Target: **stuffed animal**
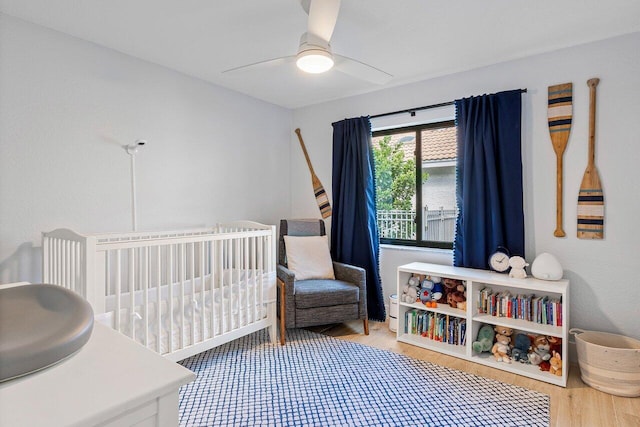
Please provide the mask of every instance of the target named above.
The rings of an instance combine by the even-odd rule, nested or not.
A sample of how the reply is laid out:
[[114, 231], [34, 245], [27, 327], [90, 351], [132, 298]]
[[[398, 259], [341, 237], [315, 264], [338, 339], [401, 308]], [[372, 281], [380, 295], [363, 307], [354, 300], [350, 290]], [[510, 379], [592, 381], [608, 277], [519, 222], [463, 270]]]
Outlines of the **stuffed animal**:
[[504, 335], [510, 337], [513, 333], [513, 329], [508, 327], [497, 325], [494, 328], [494, 329], [497, 335], [498, 334]]
[[549, 361], [542, 361], [538, 366], [541, 371], [550, 371], [551, 366]]
[[518, 333], [515, 337], [511, 351], [511, 356], [514, 361], [518, 361], [522, 363], [529, 363], [528, 354], [531, 348], [531, 341], [528, 335], [522, 333]]
[[559, 376], [562, 376], [562, 360], [560, 354], [554, 351], [552, 356], [549, 360], [550, 366], [549, 372], [552, 374]]
[[432, 294], [431, 290], [426, 288], [422, 288], [420, 291], [419, 296], [421, 302], [424, 303], [430, 302], [432, 299]]
[[420, 301], [428, 307], [437, 307], [437, 300], [441, 299], [442, 295], [442, 291], [441, 278], [434, 276], [425, 276], [420, 283], [421, 287], [419, 291], [419, 295]]
[[528, 355], [528, 358], [531, 364], [536, 365], [540, 365], [542, 361], [547, 361], [551, 358], [551, 354], [549, 352], [550, 345], [547, 339], [544, 335], [537, 335], [533, 340], [532, 348]]
[[559, 337], [552, 336], [548, 336], [546, 337], [549, 343], [549, 351], [552, 355], [554, 351], [560, 353], [561, 355], [562, 351], [562, 339]]
[[525, 261], [525, 259], [519, 256], [512, 256], [509, 260], [509, 265], [511, 269], [508, 275], [513, 278], [526, 278], [527, 274], [525, 270], [525, 267], [530, 265]]
[[431, 301], [436, 302], [442, 302], [443, 293], [442, 278], [435, 276], [427, 276], [426, 281], [432, 283], [430, 288], [431, 292]]
[[447, 295], [447, 302], [450, 306], [454, 308], [458, 308], [458, 304], [466, 301], [466, 299], [463, 293], [459, 291], [455, 290]]
[[457, 286], [462, 283], [460, 280], [446, 278], [442, 280], [443, 288], [443, 298], [442, 302], [444, 302], [448, 303], [449, 299], [448, 298], [448, 294], [456, 290]]
[[491, 350], [497, 362], [503, 361], [507, 363], [511, 363], [511, 360], [509, 356], [510, 348], [509, 344], [511, 340], [509, 336], [503, 335], [498, 332], [495, 336], [495, 342]]
[[408, 283], [403, 286], [403, 292], [401, 298], [403, 302], [408, 303], [412, 303], [416, 302], [417, 299], [419, 294], [419, 288], [416, 286], [412, 286]]
[[494, 339], [495, 333], [491, 325], [484, 324], [480, 328], [478, 332], [477, 339], [472, 344], [473, 352], [478, 353], [487, 352], [491, 350]]

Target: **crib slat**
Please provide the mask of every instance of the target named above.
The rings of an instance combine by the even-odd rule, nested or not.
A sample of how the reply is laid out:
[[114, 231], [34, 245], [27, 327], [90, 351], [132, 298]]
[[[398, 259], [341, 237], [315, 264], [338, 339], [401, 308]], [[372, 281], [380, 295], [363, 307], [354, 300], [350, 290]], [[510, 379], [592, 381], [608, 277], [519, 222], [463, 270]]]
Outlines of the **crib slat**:
[[214, 262], [216, 253], [215, 255], [216, 242], [209, 241], [209, 266], [211, 286], [211, 308], [210, 312], [211, 314], [210, 324], [211, 332], [210, 334], [212, 338], [216, 336], [215, 325], [215, 318], [217, 311], [216, 307], [215, 294], [215, 279], [217, 271]]
[[200, 270], [199, 274], [200, 280], [200, 328], [201, 334], [200, 341], [203, 341], [208, 338], [205, 332], [206, 311], [205, 306], [205, 280], [206, 276], [205, 267], [205, 242], [201, 242], [199, 246], [200, 246]]
[[156, 341], [157, 353], [162, 354], [161, 350], [162, 336], [162, 323], [161, 319], [162, 309], [161, 289], [162, 275], [161, 251], [162, 246], [158, 245], [156, 248], [156, 276], [157, 280], [156, 293], [156, 299], [157, 307], [156, 305], [157, 324], [156, 326], [157, 330]]
[[243, 240], [244, 252], [242, 260], [244, 264], [244, 280], [245, 300], [245, 318], [246, 324], [251, 323], [250, 312], [251, 303], [249, 297], [249, 238], [245, 237]]
[[144, 254], [144, 270], [142, 283], [143, 283], [144, 314], [144, 346], [147, 347], [149, 346], [149, 297], [148, 293], [149, 285], [149, 278], [150, 274], [149, 267], [149, 247], [145, 247], [143, 252]]
[[169, 326], [168, 347], [167, 352], [172, 352], [173, 350], [174, 319], [173, 312], [173, 291], [174, 269], [174, 255], [173, 246], [171, 243], [168, 247], [168, 259], [167, 266], [168, 270], [167, 275], [167, 282], [169, 289], [169, 298], [167, 303], [167, 307], [169, 316]]
[[[234, 265], [232, 263], [232, 268], [235, 266], [236, 280], [233, 284], [238, 284], [235, 288], [237, 293], [237, 304], [236, 317], [237, 321], [235, 327], [241, 327], [241, 312], [240, 285], [241, 277], [240, 277], [242, 270], [241, 271], [242, 265]], [[233, 255], [233, 259], [238, 261], [235, 262], [241, 263], [240, 257], [241, 251], [241, 239], [235, 239], [235, 250]]]
[[190, 245], [191, 250], [190, 265], [191, 294], [190, 296], [191, 318], [191, 323], [190, 327], [191, 331], [191, 345], [194, 345], [196, 342], [195, 325], [196, 327], [195, 308], [196, 301], [195, 294], [195, 243], [192, 242]]
[[116, 301], [115, 324], [116, 325], [115, 329], [120, 332], [122, 332], [121, 329], [121, 251], [122, 250], [118, 249], [115, 251], [116, 255], [116, 286], [115, 293]]
[[136, 313], [135, 310], [135, 276], [136, 268], [134, 248], [130, 248], [128, 251], [128, 268], [129, 278], [128, 289], [130, 296], [129, 320], [130, 324], [130, 329], [131, 333], [130, 337], [135, 340]]
[[227, 312], [226, 316], [227, 324], [227, 328], [225, 328], [223, 323], [224, 333], [232, 329], [232, 299], [233, 295], [232, 293], [233, 289], [232, 285], [233, 279], [233, 273], [230, 269], [230, 258], [232, 254], [233, 244], [233, 240], [229, 239], [226, 243], [227, 249], [225, 255], [225, 269], [230, 271], [229, 276], [229, 283], [227, 284], [228, 290]]
[[[177, 265], [178, 269], [177, 273], [180, 281], [180, 332], [180, 346], [182, 349], [186, 345], [185, 341], [184, 326], [185, 308], [184, 304], [185, 298], [185, 290], [186, 262], [185, 245], [180, 243], [179, 247], [178, 263]], [[169, 286], [173, 286], [172, 284]]]
[[251, 311], [254, 321], [258, 321], [259, 319], [256, 311], [258, 306], [259, 300], [258, 279], [258, 275], [262, 276], [261, 275], [261, 271], [258, 267], [257, 250], [257, 245], [259, 241], [259, 237], [252, 237], [252, 271], [254, 272], [253, 279], [253, 301]]

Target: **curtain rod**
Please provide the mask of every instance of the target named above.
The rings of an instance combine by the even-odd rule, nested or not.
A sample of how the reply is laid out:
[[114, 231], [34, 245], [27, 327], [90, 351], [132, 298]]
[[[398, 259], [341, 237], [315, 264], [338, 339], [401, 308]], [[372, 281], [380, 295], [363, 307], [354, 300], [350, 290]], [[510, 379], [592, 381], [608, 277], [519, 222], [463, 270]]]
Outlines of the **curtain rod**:
[[[374, 115], [368, 116], [371, 118], [376, 118], [394, 115], [408, 113], [413, 117], [416, 111], [431, 109], [436, 108], [453, 105], [454, 101], [447, 102], [425, 106], [413, 108], [391, 112]], [[524, 88], [525, 89], [519, 89], [521, 93], [526, 93], [528, 89]]]

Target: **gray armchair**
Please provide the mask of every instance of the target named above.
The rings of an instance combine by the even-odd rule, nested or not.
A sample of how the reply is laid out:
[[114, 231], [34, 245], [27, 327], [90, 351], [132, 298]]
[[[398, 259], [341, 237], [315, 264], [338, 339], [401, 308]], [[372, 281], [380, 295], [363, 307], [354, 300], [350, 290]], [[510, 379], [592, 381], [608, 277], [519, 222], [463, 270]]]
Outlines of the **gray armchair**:
[[358, 319], [363, 320], [365, 335], [369, 334], [368, 326], [367, 307], [366, 278], [365, 269], [333, 261], [335, 280], [323, 279], [296, 280], [294, 272], [287, 268], [286, 250], [284, 236], [322, 236], [326, 234], [324, 221], [315, 219], [311, 220], [296, 220], [281, 220], [279, 238], [279, 260], [277, 268], [278, 284], [279, 288], [278, 297], [278, 317], [280, 318], [281, 344], [284, 344], [285, 329], [305, 327], [343, 322]]

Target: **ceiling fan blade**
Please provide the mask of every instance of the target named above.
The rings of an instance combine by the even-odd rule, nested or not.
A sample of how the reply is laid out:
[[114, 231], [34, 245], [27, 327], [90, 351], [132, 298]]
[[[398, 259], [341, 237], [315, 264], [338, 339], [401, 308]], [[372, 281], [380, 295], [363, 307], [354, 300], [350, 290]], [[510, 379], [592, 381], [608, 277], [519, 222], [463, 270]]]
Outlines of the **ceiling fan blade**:
[[393, 77], [392, 75], [372, 66], [351, 58], [333, 53], [335, 61], [335, 68], [339, 71], [351, 76], [376, 84], [387, 84]]
[[268, 67], [287, 64], [290, 63], [295, 62], [296, 56], [286, 56], [257, 62], [229, 69], [222, 71], [223, 74], [228, 73], [234, 73], [238, 72], [247, 71]]
[[330, 40], [335, 27], [340, 7], [341, 0], [311, 0], [310, 2], [308, 14], [308, 32], [319, 37], [328, 43]]

